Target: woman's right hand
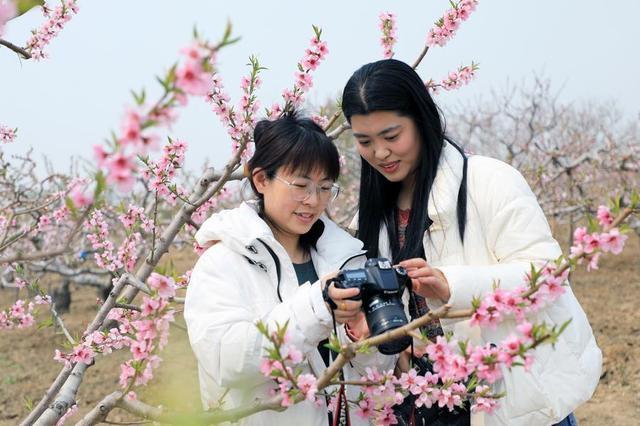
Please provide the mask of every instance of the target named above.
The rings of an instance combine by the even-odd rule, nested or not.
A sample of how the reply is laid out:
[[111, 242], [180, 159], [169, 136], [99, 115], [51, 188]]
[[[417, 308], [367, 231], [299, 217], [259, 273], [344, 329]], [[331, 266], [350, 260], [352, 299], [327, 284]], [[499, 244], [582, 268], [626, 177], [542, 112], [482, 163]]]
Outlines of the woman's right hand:
[[[362, 300], [351, 300], [349, 299], [359, 294], [360, 290], [356, 288], [343, 289], [335, 287], [334, 283], [327, 284], [327, 281], [335, 276], [335, 274], [322, 278], [323, 286], [329, 285], [328, 291], [328, 295], [336, 306], [333, 310], [336, 322], [342, 324], [355, 321], [358, 317], [358, 313], [361, 312]], [[327, 303], [327, 307], [330, 311], [332, 307]]]

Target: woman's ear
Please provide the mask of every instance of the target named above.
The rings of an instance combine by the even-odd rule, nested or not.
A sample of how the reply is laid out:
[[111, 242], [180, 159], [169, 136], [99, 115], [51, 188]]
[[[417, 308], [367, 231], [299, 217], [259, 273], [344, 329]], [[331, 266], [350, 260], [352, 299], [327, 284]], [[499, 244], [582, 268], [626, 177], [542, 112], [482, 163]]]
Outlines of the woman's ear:
[[268, 180], [266, 172], [263, 169], [257, 168], [253, 170], [251, 178], [256, 189], [258, 193], [263, 194], [266, 187], [268, 183]]

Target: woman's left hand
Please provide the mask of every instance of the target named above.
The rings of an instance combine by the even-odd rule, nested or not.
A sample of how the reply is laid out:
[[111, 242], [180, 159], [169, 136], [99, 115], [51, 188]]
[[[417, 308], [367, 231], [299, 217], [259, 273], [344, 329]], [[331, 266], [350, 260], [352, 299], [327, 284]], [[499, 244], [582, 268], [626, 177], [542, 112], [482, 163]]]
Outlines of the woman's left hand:
[[424, 259], [420, 258], [412, 258], [400, 262], [399, 265], [404, 267], [412, 281], [413, 291], [421, 296], [431, 299], [438, 299], [446, 303], [449, 299], [451, 295], [449, 285], [447, 280], [443, 273], [439, 269], [430, 267]]

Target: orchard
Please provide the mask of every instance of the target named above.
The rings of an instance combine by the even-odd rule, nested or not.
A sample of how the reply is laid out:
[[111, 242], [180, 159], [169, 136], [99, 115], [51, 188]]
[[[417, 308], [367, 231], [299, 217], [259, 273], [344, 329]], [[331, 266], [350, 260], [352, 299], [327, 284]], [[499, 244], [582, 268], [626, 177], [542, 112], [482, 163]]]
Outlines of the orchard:
[[[248, 195], [244, 166], [254, 153], [253, 132], [259, 119], [275, 120], [292, 109], [304, 109], [337, 145], [341, 160], [340, 195], [326, 213], [346, 229], [358, 208], [360, 160], [339, 98], [316, 106], [308, 100], [316, 71], [331, 59], [331, 47], [319, 21], [305, 34], [291, 34], [309, 41], [291, 70], [291, 83], [276, 100], [264, 100], [259, 91], [266, 82], [264, 57], [250, 55], [244, 76], [227, 75], [219, 56], [236, 47], [239, 38], [230, 23], [212, 40], [194, 29], [191, 40], [176, 53], [174, 62], [158, 74], [156, 91], [134, 89], [104, 142], [94, 144], [88, 166], [66, 174], [52, 170], [38, 161], [36, 153], [5, 155], [3, 147], [23, 144], [21, 130], [0, 116], [0, 342], [0, 423], [9, 425], [116, 424], [214, 424], [239, 420], [264, 410], [284, 411], [303, 401], [324, 403], [337, 414], [341, 403], [348, 404], [350, 414], [377, 424], [397, 424], [393, 407], [413, 394], [416, 407], [463, 407], [488, 419], [506, 396], [499, 385], [510, 369], [535, 369], [539, 347], [553, 347], [558, 338], [572, 328], [571, 319], [555, 324], [539, 321], [537, 314], [567, 291], [575, 292], [588, 315], [606, 359], [599, 392], [629, 394], [628, 418], [637, 415], [638, 364], [606, 364], [625, 350], [606, 347], [617, 330], [593, 322], [623, 316], [637, 319], [639, 239], [640, 232], [640, 132], [636, 121], [620, 124], [621, 118], [603, 105], [568, 104], [554, 96], [552, 81], [541, 75], [479, 104], [447, 109], [449, 128], [469, 155], [482, 154], [503, 160], [524, 174], [565, 253], [553, 262], [532, 265], [518, 288], [505, 288], [495, 281], [492, 292], [477, 295], [463, 310], [446, 303], [390, 332], [354, 341], [342, 341], [334, 334], [327, 345], [337, 354], [323, 374], [303, 374], [304, 355], [288, 339], [287, 324], [254, 323], [265, 340], [260, 371], [273, 388], [272, 397], [237, 407], [227, 406], [224, 393], [202, 410], [194, 358], [189, 348], [183, 310], [193, 265], [207, 248], [199, 246], [193, 237], [210, 214], [239, 205]], [[445, 49], [453, 37], [474, 37], [464, 29], [482, 3], [477, 0], [441, 1], [442, 12], [423, 35], [422, 46], [412, 58], [398, 58], [394, 48], [403, 35], [392, 10], [380, 11], [378, 19], [379, 38], [370, 42], [380, 46], [378, 59], [401, 59], [420, 72], [431, 95], [464, 89], [482, 76], [482, 58], [453, 58], [469, 62], [453, 66], [446, 75], [429, 76], [423, 65], [432, 50]], [[26, 62], [47, 62], [50, 45], [64, 42], [65, 29], [82, 19], [82, 0], [39, 1], [0, 0], [0, 55], [12, 55]], [[189, 103], [204, 102], [225, 129], [231, 154], [222, 168], [202, 165], [202, 173], [183, 167], [191, 145], [171, 128]], [[339, 371], [357, 355], [402, 336], [411, 336], [414, 350], [427, 355], [434, 371], [422, 376], [413, 368], [399, 374], [369, 368], [358, 381], [345, 381]], [[471, 327], [491, 329], [508, 320], [514, 324], [510, 338], [481, 345], [445, 334], [433, 339], [420, 330], [429, 321], [467, 319]], [[7, 40], [5, 30], [26, 13], [41, 13], [41, 24], [27, 40]], [[593, 292], [622, 292], [628, 300], [586, 299], [585, 285]], [[626, 336], [629, 353], [638, 356], [638, 324]], [[342, 401], [340, 384], [361, 388], [358, 399]], [[242, 95], [234, 100], [227, 89], [239, 86]], [[32, 381], [31, 387], [13, 387], [21, 379]], [[588, 423], [595, 413], [577, 411]], [[335, 81], [335, 89], [340, 91], [345, 82]], [[27, 340], [36, 342], [28, 355]], [[603, 388], [613, 374], [617, 380]], [[25, 353], [7, 354], [15, 348]]]

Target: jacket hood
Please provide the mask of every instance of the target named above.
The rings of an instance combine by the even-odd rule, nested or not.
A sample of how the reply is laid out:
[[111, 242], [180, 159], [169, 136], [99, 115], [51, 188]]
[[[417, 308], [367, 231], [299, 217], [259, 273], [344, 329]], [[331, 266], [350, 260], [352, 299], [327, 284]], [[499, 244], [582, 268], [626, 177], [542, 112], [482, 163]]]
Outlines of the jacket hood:
[[[218, 242], [222, 243], [228, 248], [245, 256], [252, 257], [257, 254], [255, 249], [257, 241], [260, 240], [271, 245], [279, 245], [267, 223], [258, 215], [256, 202], [242, 202], [238, 208], [224, 210], [214, 214], [203, 223], [195, 235], [196, 242], [203, 247], [208, 247]], [[316, 250], [319, 256], [328, 262], [338, 262], [345, 257], [362, 252], [363, 242], [353, 237], [324, 215], [319, 218], [324, 229], [316, 244]]]

